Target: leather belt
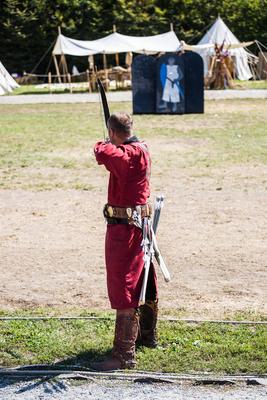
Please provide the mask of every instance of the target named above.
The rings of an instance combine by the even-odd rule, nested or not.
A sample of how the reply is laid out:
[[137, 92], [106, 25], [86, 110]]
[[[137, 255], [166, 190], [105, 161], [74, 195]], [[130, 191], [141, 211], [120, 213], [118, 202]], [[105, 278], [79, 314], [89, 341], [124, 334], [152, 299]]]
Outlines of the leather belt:
[[129, 224], [129, 220], [124, 218], [111, 218], [107, 217], [106, 220], [108, 224], [116, 225], [117, 224]]
[[105, 218], [126, 219], [129, 221], [132, 217], [134, 211], [136, 211], [140, 216], [141, 214], [141, 218], [148, 217], [152, 215], [152, 207], [150, 203], [148, 203], [144, 205], [138, 205], [134, 207], [117, 207], [107, 204], [104, 206], [103, 213]]

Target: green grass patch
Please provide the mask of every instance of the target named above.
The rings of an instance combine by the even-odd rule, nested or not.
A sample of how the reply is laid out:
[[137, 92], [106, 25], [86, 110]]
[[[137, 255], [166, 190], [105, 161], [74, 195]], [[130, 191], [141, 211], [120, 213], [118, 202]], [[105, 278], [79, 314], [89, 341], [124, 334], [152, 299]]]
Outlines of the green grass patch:
[[[1, 188], [8, 189], [18, 188], [36, 190], [59, 188], [92, 190], [92, 184], [87, 181], [88, 177], [94, 175], [96, 166], [92, 150], [94, 143], [103, 138], [104, 128], [100, 104], [44, 104], [16, 106], [12, 105], [2, 105], [0, 112], [0, 138], [1, 142], [0, 157]], [[157, 149], [153, 154], [153, 163], [157, 164], [159, 170], [180, 168], [200, 170], [207, 167], [222, 167], [234, 165], [254, 165], [267, 163], [267, 140], [266, 129], [267, 123], [266, 100], [249, 100], [206, 101], [205, 114], [197, 115], [134, 115], [135, 133]], [[111, 111], [123, 110], [131, 112], [131, 103], [111, 103]]]
[[[51, 87], [51, 92], [50, 91], [48, 86], [46, 87], [42, 87], [41, 85], [35, 84], [37, 85], [22, 85], [14, 90], [11, 94], [13, 96], [19, 95], [38, 94], [48, 94], [50, 93], [57, 94], [61, 94], [70, 93], [70, 89], [68, 84], [61, 85], [57, 86], [53, 85]], [[85, 81], [84, 83], [75, 84], [75, 82], [72, 86], [72, 92], [75, 93], [88, 93], [88, 85]]]
[[[221, 373], [267, 373], [266, 347], [267, 339], [267, 333], [266, 326], [233, 325], [205, 323], [196, 325], [178, 322], [171, 322], [159, 321], [158, 325], [159, 337], [159, 345], [157, 349], [148, 349], [141, 346], [137, 351], [138, 369], [152, 371], [175, 372], [194, 372], [201, 371]], [[44, 363], [60, 367], [79, 364], [87, 368], [93, 360], [105, 357], [109, 353], [112, 346], [114, 326], [113, 314], [83, 311], [77, 314], [77, 309], [75, 315], [108, 317], [108, 320], [81, 320], [61, 321], [57, 320], [37, 321], [0, 321], [0, 366], [9, 366], [40, 363]], [[12, 313], [13, 316], [24, 315], [48, 315], [47, 310], [42, 309], [27, 311], [19, 311]], [[56, 315], [57, 311], [49, 314]], [[261, 320], [261, 315], [256, 317]], [[5, 311], [0, 315], [6, 315]]]
[[[40, 84], [32, 85], [22, 85], [18, 88], [14, 89], [12, 93], [7, 95], [17, 96], [15, 95], [24, 95], [35, 94], [39, 95], [46, 94], [66, 94], [71, 93], [70, 90], [69, 84], [64, 83], [60, 84], [56, 83], [51, 85], [51, 92], [49, 89], [48, 85], [44, 87]], [[77, 82], [79, 83], [72, 82], [72, 93], [88, 93], [88, 82]], [[113, 87], [108, 90], [111, 91], [121, 91], [130, 90], [129, 87], [125, 88], [117, 88]]]
[[267, 80], [252, 80], [246, 81], [234, 80], [234, 89], [267, 89]]

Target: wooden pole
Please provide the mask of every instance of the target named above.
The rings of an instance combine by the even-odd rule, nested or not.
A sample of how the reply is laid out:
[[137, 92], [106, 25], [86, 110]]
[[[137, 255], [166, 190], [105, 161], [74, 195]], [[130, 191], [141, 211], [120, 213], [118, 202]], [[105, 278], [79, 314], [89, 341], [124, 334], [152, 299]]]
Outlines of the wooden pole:
[[59, 67], [61, 66], [62, 69], [63, 81], [65, 84], [67, 80], [65, 75], [64, 60], [63, 54], [61, 54]]
[[49, 72], [48, 75], [48, 81], [49, 91], [50, 95], [52, 93], [51, 82], [52, 84], [52, 79], [51, 72]]
[[[119, 66], [119, 54], [117, 53], [115, 54], [116, 66]], [[116, 26], [117, 25], [113, 24], [113, 33], [117, 32], [116, 31]]]
[[62, 83], [60, 73], [59, 66], [57, 60], [56, 55], [53, 55], [53, 58], [54, 62], [57, 75], [58, 79], [58, 82], [61, 83]]
[[86, 71], [87, 76], [88, 88], [89, 93], [93, 92], [92, 91], [90, 81], [90, 73], [88, 69]]
[[93, 64], [92, 79], [92, 87], [94, 92], [96, 89], [96, 85], [97, 71], [97, 67], [96, 67], [94, 62], [94, 58], [92, 55], [93, 59]]
[[[90, 89], [92, 92], [92, 88], [94, 91], [96, 88], [95, 70], [94, 57], [93, 55], [89, 55], [88, 58], [88, 63], [89, 79], [88, 81], [90, 85]], [[91, 75], [90, 73], [91, 71]]]
[[72, 92], [71, 77], [70, 73], [69, 72], [67, 75], [70, 91], [71, 94]]
[[105, 52], [103, 55], [104, 75], [105, 73], [105, 87], [108, 92], [108, 77], [107, 64], [107, 60]]
[[61, 58], [61, 62], [64, 76], [63, 79], [65, 83], [68, 81], [68, 73], [69, 73], [66, 60], [65, 56], [62, 52]]
[[116, 66], [119, 66], [119, 55], [117, 52], [115, 55], [116, 62]]
[[[53, 58], [55, 67], [58, 80], [59, 83], [62, 83], [60, 73], [60, 67], [59, 67], [57, 59], [55, 54], [53, 54]], [[61, 28], [62, 27], [58, 26], [58, 35], [61, 35]]]

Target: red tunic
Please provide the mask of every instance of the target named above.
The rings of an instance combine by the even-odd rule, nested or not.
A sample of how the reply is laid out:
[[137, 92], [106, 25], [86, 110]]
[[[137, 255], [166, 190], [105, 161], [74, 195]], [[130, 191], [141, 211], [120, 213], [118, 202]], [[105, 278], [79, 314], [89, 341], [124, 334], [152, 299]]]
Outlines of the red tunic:
[[149, 153], [146, 144], [142, 142], [131, 142], [127, 144], [123, 144], [117, 147], [111, 143], [99, 142], [95, 145], [95, 154], [98, 164], [104, 164], [106, 168], [110, 173], [108, 192], [108, 204], [119, 207], [126, 207], [145, 204], [150, 195], [149, 183], [150, 171], [150, 165], [151, 163]]
[[[141, 245], [142, 239], [142, 230], [133, 225], [121, 224], [108, 224], [106, 234], [105, 249], [107, 276], [107, 284], [109, 297], [112, 308], [119, 309], [133, 308], [138, 307], [140, 291], [142, 285], [143, 265], [144, 267], [143, 253]], [[95, 154], [98, 164], [103, 164], [110, 173], [108, 192], [108, 204], [119, 207], [131, 207], [138, 205], [146, 204], [150, 194], [149, 184], [150, 168], [150, 156], [146, 145], [134, 137], [118, 147], [110, 143], [99, 142], [94, 146]]]

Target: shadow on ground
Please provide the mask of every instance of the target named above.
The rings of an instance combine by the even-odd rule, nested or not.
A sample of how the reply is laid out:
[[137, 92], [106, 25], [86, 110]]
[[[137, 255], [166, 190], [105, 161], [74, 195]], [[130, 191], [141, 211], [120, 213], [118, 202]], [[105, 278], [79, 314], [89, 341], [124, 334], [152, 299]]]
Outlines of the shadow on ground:
[[[9, 386], [16, 385], [19, 383], [25, 383], [15, 392], [18, 394], [26, 393], [36, 389], [36, 388], [41, 386], [45, 394], [57, 394], [62, 393], [68, 389], [68, 385], [59, 377], [67, 370], [76, 371], [90, 371], [90, 364], [95, 361], [100, 361], [111, 355], [111, 351], [102, 352], [94, 350], [86, 351], [80, 353], [75, 356], [66, 358], [55, 363], [47, 364], [37, 364], [22, 366], [12, 370], [12, 375], [0, 375], [0, 392]], [[57, 373], [45, 376], [45, 372], [40, 375], [40, 377], [36, 376], [26, 375], [32, 371], [39, 371], [56, 371]], [[86, 379], [81, 376], [73, 377], [70, 374], [69, 379], [77, 379], [81, 380]], [[4, 368], [0, 368], [0, 374], [4, 370]], [[86, 378], [87, 382], [88, 378]]]

